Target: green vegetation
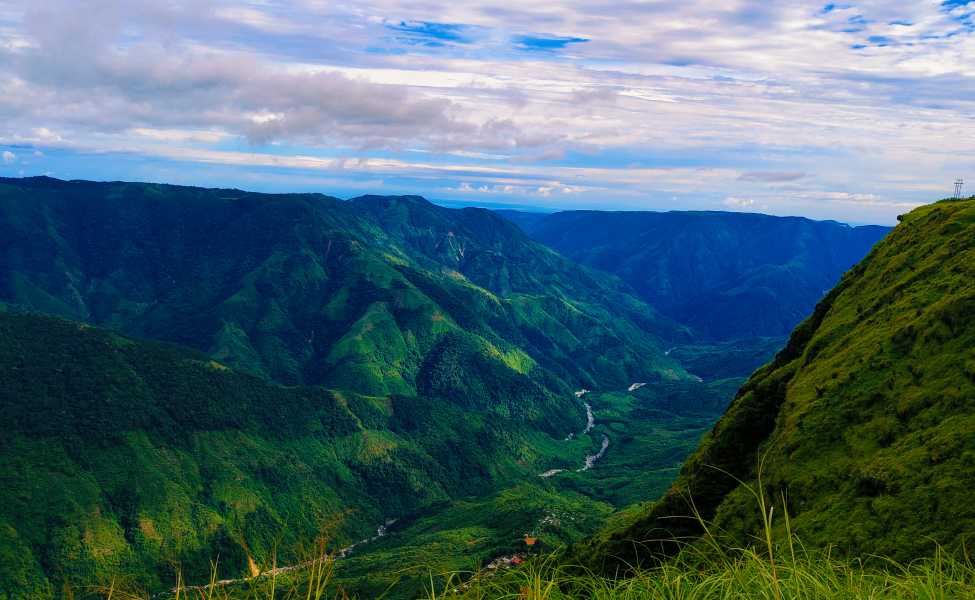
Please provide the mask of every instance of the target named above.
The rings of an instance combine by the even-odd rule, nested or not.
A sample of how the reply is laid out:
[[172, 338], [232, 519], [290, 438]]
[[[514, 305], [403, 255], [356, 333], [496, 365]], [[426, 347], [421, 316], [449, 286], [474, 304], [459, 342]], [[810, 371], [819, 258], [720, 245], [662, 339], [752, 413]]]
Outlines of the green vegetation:
[[[183, 582], [206, 582], [211, 560], [219, 559], [220, 577], [240, 577], [255, 567], [299, 563], [310, 541], [328, 533], [332, 550], [371, 535], [377, 525], [397, 518], [388, 535], [367, 545], [344, 562], [337, 582], [367, 597], [395, 583], [395, 598], [417, 594], [427, 573], [405, 568], [412, 564], [435, 566], [440, 574], [465, 568], [517, 550], [525, 532], [539, 537], [539, 548], [556, 548], [595, 532], [608, 512], [651, 494], [659, 495], [729, 392], [716, 390], [713, 403], [685, 416], [675, 413], [696, 381], [642, 389], [635, 394], [591, 394], [598, 424], [592, 433], [569, 440], [548, 435], [534, 424], [548, 396], [528, 380], [508, 389], [504, 359], [491, 363], [483, 349], [460, 337], [434, 356], [424, 396], [379, 398], [312, 387], [283, 387], [234, 371], [202, 354], [166, 344], [137, 341], [82, 324], [49, 317], [0, 312], [0, 425], [8, 434], [0, 444], [3, 549], [11, 559], [0, 564], [0, 586], [10, 598], [52, 598], [64, 586], [108, 585], [117, 576], [130, 588], [159, 590], [175, 583], [173, 563], [180, 565]], [[605, 431], [617, 446], [601, 468], [582, 474], [572, 472]], [[554, 465], [565, 465], [571, 472], [546, 480], [537, 476]], [[455, 383], [460, 364], [473, 377]], [[571, 426], [577, 432], [585, 422], [581, 415]]]
[[808, 550], [788, 531], [789, 515], [780, 515], [788, 536], [781, 544], [772, 543], [772, 507], [763, 503], [756, 516], [764, 521], [763, 536], [754, 547], [728, 547], [720, 545], [717, 538], [707, 536], [707, 552], [701, 552], [699, 546], [687, 546], [675, 557], [654, 567], [633, 569], [623, 577], [594, 573], [585, 566], [564, 563], [559, 555], [537, 557], [519, 568], [500, 573], [483, 570], [470, 574], [457, 574], [442, 585], [430, 584], [424, 597], [430, 600], [485, 600], [503, 598], [534, 600], [553, 600], [588, 598], [604, 600], [751, 599], [779, 600], [797, 598], [902, 600], [968, 598], [975, 594], [975, 565], [968, 559], [958, 560], [938, 549], [931, 557], [907, 563], [885, 560], [882, 565], [870, 565], [837, 557], [829, 548], [819, 551]]
[[731, 378], [746, 378], [759, 368], [772, 360], [777, 352], [782, 349], [787, 341], [787, 337], [755, 337], [723, 342], [699, 343], [680, 345], [668, 350], [669, 356], [680, 362], [683, 367], [691, 373], [709, 381]]
[[[595, 424], [589, 435], [575, 435], [571, 441], [536, 435], [528, 442], [540, 455], [550, 457], [539, 465], [536, 474], [554, 467], [566, 470], [548, 478], [536, 477], [487, 498], [445, 503], [405, 517], [391, 528], [389, 535], [374, 542], [336, 567], [336, 584], [362, 597], [373, 597], [387, 590], [387, 598], [414, 598], [433, 582], [440, 586], [451, 573], [476, 570], [499, 556], [513, 556], [526, 550], [523, 538], [528, 534], [538, 539], [532, 549], [533, 554], [573, 544], [598, 531], [611, 514], [649, 497], [658, 497], [670, 486], [683, 460], [690, 454], [731, 397], [741, 380], [714, 383], [678, 382], [643, 387], [633, 393], [619, 392], [589, 393], [584, 398], [593, 408]], [[591, 470], [579, 473], [585, 455], [597, 452], [604, 434], [611, 440], [610, 449]]]
[[[889, 563], [886, 570], [870, 569], [859, 563], [840, 560], [826, 553], [808, 554], [800, 551], [794, 559], [771, 561], [765, 556], [748, 550], [705, 565], [693, 558], [679, 559], [656, 568], [638, 571], [625, 578], [614, 578], [580, 572], [580, 568], [563, 565], [554, 557], [536, 559], [517, 569], [495, 576], [479, 575], [469, 581], [470, 573], [456, 573], [453, 579], [428, 581], [421, 598], [432, 600], [492, 600], [506, 598], [525, 600], [565, 600], [579, 598], [599, 600], [737, 600], [803, 598], [902, 600], [968, 598], [975, 594], [975, 566], [943, 555], [909, 564]], [[184, 592], [180, 597], [189, 600], [269, 600], [281, 598], [343, 598], [342, 591], [336, 592], [335, 579], [317, 580], [279, 576], [259, 579], [235, 588], [218, 587]], [[115, 590], [114, 598], [121, 600], [142, 600], [141, 596], [130, 596]], [[334, 568], [334, 575], [341, 574], [344, 564], [322, 562], [325, 566]]]
[[[811, 548], [834, 546], [837, 554], [854, 557], [880, 556], [904, 562], [933, 554], [939, 545], [952, 552], [971, 552], [975, 513], [969, 494], [975, 483], [975, 319], [975, 199], [942, 202], [916, 209], [830, 292], [807, 321], [797, 328], [785, 349], [742, 387], [732, 405], [684, 467], [672, 490], [660, 501], [632, 513], [629, 522], [602, 532], [574, 553], [593, 567], [611, 572], [647, 566], [679, 549], [682, 541], [704, 534], [697, 515], [710, 522], [728, 547], [746, 547], [762, 529], [762, 521], [749, 508], [753, 489], [760, 488], [779, 514], [789, 512], [793, 530]], [[776, 540], [787, 539], [781, 520], [771, 531]], [[764, 478], [756, 482], [756, 468], [764, 461]]]
[[[517, 411], [489, 401], [482, 406], [456, 404], [443, 396], [377, 398], [313, 387], [283, 387], [234, 371], [199, 353], [159, 343], [139, 342], [74, 322], [45, 317], [0, 312], [0, 426], [5, 433], [0, 444], [0, 547], [6, 559], [0, 563], [0, 588], [7, 598], [50, 598], [63, 586], [105, 582], [113, 574], [124, 573], [130, 582], [154, 590], [171, 583], [173, 561], [182, 564], [185, 581], [206, 581], [210, 560], [219, 556], [223, 576], [238, 576], [271, 560], [296, 561], [305, 545], [327, 531], [338, 546], [370, 536], [378, 524], [468, 497], [483, 497], [519, 480], [532, 479], [553, 458], [530, 443], [547, 436], [531, 423], [545, 394], [513, 396], [521, 402]], [[499, 367], [486, 363], [493, 377]]]
[[[664, 490], [682, 460], [730, 396], [730, 388], [688, 381], [646, 386], [635, 393], [589, 394], [597, 422], [592, 432], [568, 440], [545, 432], [546, 391], [468, 338], [446, 336], [444, 346], [433, 356], [422, 396], [375, 397], [315, 387], [282, 387], [234, 370], [198, 352], [166, 344], [138, 341], [75, 322], [14, 312], [0, 315], [0, 426], [9, 434], [0, 442], [1, 528], [7, 561], [0, 564], [0, 588], [11, 598], [55, 598], [66, 585], [80, 594], [91, 585], [124, 584], [123, 588], [159, 591], [173, 585], [178, 564], [183, 582], [207, 582], [211, 560], [219, 560], [220, 577], [242, 577], [253, 570], [303, 562], [310, 541], [328, 535], [330, 551], [373, 535], [376, 526], [395, 518], [387, 536], [364, 545], [343, 562], [336, 583], [367, 598], [393, 585], [391, 598], [417, 595], [430, 574], [406, 567], [421, 564], [445, 574], [518, 551], [527, 532], [539, 538], [538, 549], [565, 546], [595, 532], [611, 511]], [[612, 437], [614, 448], [594, 470], [576, 474], [584, 456], [597, 450], [601, 435]], [[546, 480], [537, 475], [558, 465], [568, 472]], [[577, 433], [586, 421], [580, 414], [570, 427]], [[693, 404], [710, 393], [713, 400]]]
[[131, 336], [175, 342], [199, 349], [230, 367], [287, 384], [320, 384], [377, 396], [416, 394], [429, 354], [436, 353], [446, 333], [463, 332], [515, 370], [531, 376], [561, 398], [577, 387], [618, 387], [628, 381], [687, 377], [678, 364], [662, 354], [662, 340], [687, 341], [687, 332], [626, 292], [626, 287], [611, 276], [580, 267], [530, 239], [509, 222], [484, 209], [443, 209], [417, 197], [365, 197], [346, 201], [315, 194], [268, 195], [229, 190], [128, 183], [67, 182], [46, 178], [0, 179], [0, 300], [13, 308], [50, 313], [115, 329]]
[[[0, 181], [0, 473], [0, 600], [106, 597], [174, 597], [237, 600], [342, 597], [526, 597], [968, 597], [973, 585], [972, 565], [947, 558], [971, 552], [975, 507], [967, 499], [975, 481], [975, 234], [975, 200], [939, 203], [913, 212], [827, 295], [769, 364], [743, 381], [758, 357], [771, 357], [782, 340], [765, 334], [786, 316], [767, 314], [741, 334], [681, 326], [634, 297], [624, 282], [561, 258], [488, 210], [445, 210], [413, 197], [366, 197], [344, 201], [317, 195], [269, 195], [140, 184], [68, 182], [39, 178]], [[722, 298], [753, 299], [811, 265], [809, 248], [837, 237], [857, 246], [877, 231], [811, 234], [802, 220], [790, 224], [804, 242], [782, 265], [757, 267]], [[485, 572], [488, 562], [530, 554], [528, 568]], [[832, 254], [807, 284], [847, 260]]]
[[[903, 564], [889, 559], [869, 564], [837, 556], [832, 548], [810, 550], [792, 533], [789, 513], [776, 515], [772, 504], [761, 493], [761, 488], [753, 488], [752, 508], [763, 527], [749, 548], [721, 546], [720, 538], [712, 535], [714, 523], [700, 525], [706, 532], [703, 545], [685, 544], [676, 556], [653, 567], [633, 569], [624, 576], [595, 573], [585, 565], [566, 563], [563, 556], [521, 544], [507, 559], [516, 558], [525, 564], [502, 563], [480, 564], [446, 573], [439, 569], [444, 565], [428, 563], [428, 552], [397, 557], [403, 560], [400, 575], [420, 572], [426, 575], [414, 578], [410, 597], [451, 600], [491, 600], [501, 598], [556, 600], [576, 598], [615, 599], [768, 599], [805, 598], [902, 600], [968, 598], [975, 594], [975, 566], [968, 557], [960, 560], [937, 548], [932, 556]], [[201, 600], [273, 600], [283, 598], [348, 598], [344, 579], [349, 563], [318, 552], [299, 570], [283, 573], [270, 572], [238, 583], [193, 589], [178, 589], [165, 599], [194, 598]], [[444, 524], [430, 523], [440, 531], [456, 525], [455, 553], [465, 554], [464, 545], [478, 545], [477, 512], [457, 514], [474, 522], [449, 520]], [[556, 528], [572, 520], [572, 514], [551, 512], [531, 534]], [[370, 580], [371, 592], [359, 597], [388, 597], [392, 589], [385, 580]], [[144, 596], [124, 594], [124, 585], [117, 582], [101, 596], [130, 599]], [[504, 514], [512, 523], [525, 520], [522, 511]], [[776, 541], [774, 527], [783, 527], [787, 538]]]
[[512, 556], [526, 551], [525, 535], [537, 538], [533, 552], [549, 551], [577, 541], [595, 532], [612, 510], [611, 506], [578, 494], [559, 492], [544, 483], [525, 483], [482, 500], [456, 502], [446, 507], [437, 507], [413, 518], [410, 523], [363, 549], [363, 553], [341, 561], [336, 568], [335, 584], [362, 598], [374, 598], [385, 592], [392, 598], [415, 598], [422, 595], [431, 582], [441, 585], [455, 572], [478, 570], [500, 556]]
[[620, 579], [578, 574], [578, 569], [567, 569], [554, 562], [529, 565], [506, 577], [473, 583], [462, 592], [447, 591], [428, 595], [428, 599], [471, 600], [514, 598], [529, 600], [556, 600], [582, 598], [598, 600], [725, 600], [780, 600], [786, 598], [819, 598], [835, 600], [914, 600], [920, 598], [967, 598], [975, 594], [975, 569], [972, 565], [941, 558], [906, 565], [890, 564], [891, 572], [865, 569], [860, 564], [843, 562], [828, 556], [812, 556], [781, 564], [773, 564], [755, 553], [747, 553], [738, 559], [702, 567], [698, 564], [678, 561], [655, 569], [637, 572]]
[[[687, 332], [633, 297], [615, 278], [580, 267], [527, 238], [519, 229], [487, 210], [445, 210], [416, 197], [366, 197], [345, 201], [318, 195], [276, 195], [146, 184], [75, 182], [33, 178], [0, 180], [0, 301], [6, 312], [0, 339], [1, 422], [11, 434], [1, 441], [0, 546], [14, 557], [0, 568], [4, 592], [44, 597], [121, 572], [147, 590], [171, 585], [172, 561], [183, 563], [187, 582], [205, 578], [209, 560], [220, 554], [223, 576], [237, 576], [271, 560], [290, 561], [325, 528], [337, 546], [368, 537], [385, 519], [402, 519], [459, 501], [479, 501], [531, 480], [552, 463], [578, 463], [592, 446], [590, 438], [562, 442], [585, 421], [585, 411], [570, 393], [580, 387], [618, 389], [635, 380], [676, 383], [694, 380], [660, 348], [687, 339]], [[51, 313], [119, 331], [128, 336], [169, 341], [193, 347], [200, 353], [124, 338], [76, 324], [22, 314]]]
[[618, 275], [643, 299], [669, 317], [692, 328], [705, 338], [715, 341], [785, 336], [807, 315], [824, 293], [835, 285], [843, 273], [865, 256], [872, 246], [890, 231], [889, 227], [871, 226], [851, 227], [842, 223], [748, 213], [698, 211], [646, 212], [568, 211], [546, 214], [499, 211], [539, 241], [577, 262]]
[[[675, 382], [644, 386], [632, 393], [623, 391], [588, 394], [585, 398], [592, 406], [595, 422], [584, 452], [575, 452], [568, 463], [563, 459], [552, 460], [547, 467], [567, 469], [550, 479], [559, 489], [577, 492], [610, 504], [618, 510], [662, 495], [672, 483], [682, 463], [696, 448], [702, 436], [712, 426], [742, 380], [727, 380], [710, 384], [694, 382]], [[598, 467], [579, 474], [580, 456], [597, 452], [603, 435], [610, 441], [607, 453], [598, 461]]]

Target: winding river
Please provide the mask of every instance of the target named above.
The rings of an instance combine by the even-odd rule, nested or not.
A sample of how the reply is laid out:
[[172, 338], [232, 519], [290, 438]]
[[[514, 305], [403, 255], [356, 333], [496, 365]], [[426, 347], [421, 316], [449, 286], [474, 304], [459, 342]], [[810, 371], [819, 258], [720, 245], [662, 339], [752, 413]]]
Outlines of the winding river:
[[595, 454], [587, 455], [585, 459], [584, 464], [581, 468], [577, 469], [576, 472], [583, 472], [592, 468], [596, 462], [604, 456], [610, 444], [609, 438], [604, 433], [602, 436], [602, 441], [600, 450]]
[[[607, 435], [603, 434], [600, 450], [597, 453], [586, 455], [582, 467], [578, 468], [575, 472], [584, 472], [590, 470], [595, 464], [599, 460], [604, 456], [610, 444], [610, 441]], [[580, 435], [588, 435], [592, 430], [595, 423], [594, 414], [590, 403], [583, 402], [586, 412], [586, 424]], [[542, 478], [549, 478], [561, 473], [566, 472], [566, 469], [557, 468], [550, 469], [538, 475]], [[577, 398], [581, 398], [584, 394], [589, 392], [589, 390], [581, 390], [575, 393]], [[575, 435], [570, 433], [565, 440], [572, 440]]]

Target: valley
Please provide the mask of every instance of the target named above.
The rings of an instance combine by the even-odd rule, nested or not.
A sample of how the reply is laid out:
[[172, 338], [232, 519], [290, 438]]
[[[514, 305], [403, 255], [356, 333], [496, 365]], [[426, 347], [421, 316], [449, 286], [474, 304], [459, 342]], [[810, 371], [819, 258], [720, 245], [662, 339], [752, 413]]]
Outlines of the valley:
[[767, 362], [784, 346], [788, 333], [810, 313], [819, 299], [833, 287], [843, 273], [861, 259], [891, 229], [879, 226], [851, 226], [837, 222], [741, 213], [673, 211], [665, 212], [564, 211], [552, 213], [533, 213], [499, 209], [499, 214], [516, 224], [531, 237], [584, 265], [614, 274], [630, 286], [638, 297], [694, 332], [694, 339], [669, 349], [687, 370], [707, 380], [731, 377], [745, 377]]
[[[552, 546], [573, 542], [593, 530], [608, 506], [579, 481], [615, 454], [600, 447], [614, 438], [571, 390], [624, 388], [635, 380], [679, 386], [698, 382], [661, 348], [693, 339], [686, 328], [658, 314], [612, 277], [574, 264], [535, 242], [488, 210], [446, 210], [415, 197], [364, 197], [345, 201], [318, 195], [279, 196], [142, 184], [72, 182], [37, 178], [0, 181], [0, 233], [7, 242], [0, 256], [0, 300], [4, 381], [12, 381], [0, 396], [11, 436], [3, 442], [5, 503], [0, 515], [7, 542], [23, 558], [8, 577], [42, 598], [49, 590], [126, 571], [132, 585], [153, 591], [168, 589], [174, 563], [184, 565], [183, 581], [206, 582], [209, 553], [221, 554], [221, 580], [299, 561], [311, 540], [324, 535], [335, 550], [371, 536], [377, 524], [396, 518], [398, 525], [367, 554], [425, 548], [431, 564], [451, 558], [440, 545], [450, 534], [420, 534], [414, 527], [463, 503], [487, 503], [478, 519], [491, 521], [501, 498], [539, 510], [566, 510], [589, 514], [551, 539]], [[465, 555], [493, 559], [518, 541], [496, 531]], [[38, 485], [63, 486], [67, 492], [44, 503], [30, 503]], [[574, 470], [555, 486], [537, 474], [560, 468]], [[353, 552], [348, 569], [377, 563]], [[541, 506], [528, 489], [545, 489], [548, 502]], [[42, 447], [59, 448], [57, 460], [37, 454]], [[692, 448], [665, 457], [668, 469]], [[48, 380], [53, 388], [32, 386], [37, 378]], [[113, 466], [125, 455], [124, 471]]]
[[[422, 556], [426, 567], [438, 572], [466, 571], [507, 556], [518, 556], [526, 551], [522, 538], [528, 534], [537, 539], [535, 550], [554, 549], [594, 531], [591, 527], [609, 510], [624, 508], [646, 494], [659, 495], [685, 456], [693, 449], [696, 439], [715, 417], [717, 413], [702, 412], [681, 420], [663, 410], [652, 420], [634, 412], [635, 407], [646, 407], [657, 402], [645, 392], [637, 399], [624, 392], [587, 392], [600, 407], [596, 411], [586, 402], [587, 421], [582, 432], [564, 440], [574, 451], [583, 450], [599, 441], [599, 450], [584, 456], [580, 466], [561, 469], [552, 469], [538, 476], [544, 479], [562, 473], [587, 474], [568, 481], [539, 486], [529, 480], [487, 501], [454, 503], [433, 509], [429, 513], [392, 520], [379, 527], [378, 533], [334, 552], [334, 560], [343, 560], [336, 580], [348, 589], [380, 592], [375, 583], [363, 589], [363, 580], [376, 578], [377, 564], [385, 564], [393, 556]], [[393, 598], [422, 592], [428, 573], [406, 575], [400, 573], [397, 578], [389, 578], [384, 582]], [[598, 490], [611, 482], [627, 479], [644, 470], [656, 471], [657, 480], [626, 491], [629, 497]], [[599, 474], [591, 472], [596, 463], [609, 456], [610, 434], [628, 451], [628, 455], [615, 457], [610, 468]], [[307, 568], [318, 559], [310, 559], [298, 564], [271, 568], [261, 574], [261, 578], [280, 577]], [[494, 527], [498, 519], [512, 520], [511, 511], [524, 511], [525, 515], [515, 520], [527, 530], [521, 536], [507, 527], [502, 535]], [[217, 580], [217, 587], [245, 586], [248, 578]], [[651, 436], [659, 455], [634, 446], [634, 439], [651, 444]], [[462, 535], [470, 536], [459, 554], [451, 541]], [[464, 515], [463, 527], [453, 528], [447, 525], [455, 516]], [[346, 574], [357, 572], [369, 574], [360, 581]], [[186, 586], [185, 591], [204, 590], [208, 585]], [[627, 427], [640, 419], [646, 429]], [[571, 522], [590, 522], [573, 530]], [[499, 514], [501, 498], [505, 503], [504, 514]], [[566, 498], [576, 498], [576, 504], [566, 504]], [[667, 437], [678, 431], [681, 438]], [[581, 502], [584, 497], [598, 502]]]
[[[0, 389], [4, 498], [0, 531], [20, 560], [0, 566], [0, 576], [41, 598], [54, 596], [54, 588], [109, 581], [124, 571], [127, 587], [165, 596], [179, 568], [182, 583], [199, 586], [210, 580], [208, 556], [220, 555], [218, 579], [231, 596], [251, 586], [255, 575], [300, 583], [324, 551], [340, 560], [330, 585], [362, 597], [410, 598], [505, 557], [591, 546], [599, 557], [619, 551], [607, 540], [641, 525], [651, 499], [669, 496], [725, 421], [750, 388], [747, 379], [757, 364], [789, 360], [796, 344], [767, 329], [721, 337], [655, 309], [615, 275], [571, 262], [489, 211], [444, 209], [413, 197], [364, 197], [345, 201], [323, 196], [281, 196], [139, 184], [63, 182], [41, 178], [0, 182], [0, 230], [9, 244], [0, 257]], [[188, 225], [218, 213], [205, 232]], [[37, 503], [36, 489], [65, 490]]]
[[[500, 557], [522, 555], [529, 550], [523, 540], [528, 534], [536, 540], [530, 552], [547, 552], [572, 544], [596, 532], [605, 518], [648, 497], [660, 496], [670, 485], [685, 457], [690, 454], [721, 412], [706, 407], [683, 414], [673, 400], [681, 394], [697, 394], [690, 384], [679, 389], [656, 389], [647, 385], [636, 395], [625, 390], [610, 392], [591, 391], [584, 396], [592, 401], [593, 421], [592, 430], [559, 443], [572, 452], [560, 454], [558, 466], [484, 501], [456, 503], [436, 511], [400, 521], [379, 546], [372, 546], [368, 553], [345, 561], [336, 578], [339, 584], [368, 595], [391, 589], [394, 596], [420, 594], [430, 586], [432, 574], [435, 586], [442, 585], [442, 573], [470, 573]], [[738, 382], [725, 382], [707, 392], [720, 405], [722, 397]], [[394, 577], [378, 577], [379, 565], [398, 564], [405, 570]]]

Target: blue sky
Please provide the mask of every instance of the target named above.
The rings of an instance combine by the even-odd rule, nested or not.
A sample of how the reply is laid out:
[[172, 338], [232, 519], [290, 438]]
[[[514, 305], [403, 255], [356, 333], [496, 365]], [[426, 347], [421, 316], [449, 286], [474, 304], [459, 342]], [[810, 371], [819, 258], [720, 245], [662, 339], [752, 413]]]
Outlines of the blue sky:
[[531, 206], [543, 209], [707, 209], [753, 211], [886, 224], [914, 206], [947, 196], [956, 177], [975, 179], [975, 1], [794, 2], [589, 0], [519, 2], [367, 0], [348, 4], [324, 0], [258, 1], [45, 0], [0, 3], [0, 175], [159, 181], [271, 191], [318, 191], [344, 197], [365, 193], [411, 193], [454, 204]]

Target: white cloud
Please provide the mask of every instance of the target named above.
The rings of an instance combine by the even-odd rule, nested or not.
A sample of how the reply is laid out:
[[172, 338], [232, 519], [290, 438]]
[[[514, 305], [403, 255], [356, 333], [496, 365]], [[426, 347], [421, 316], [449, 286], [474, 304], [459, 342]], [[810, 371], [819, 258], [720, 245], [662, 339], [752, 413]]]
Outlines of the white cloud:
[[723, 204], [729, 208], [736, 209], [753, 208], [756, 204], [755, 200], [748, 198], [742, 198], [733, 196], [729, 196], [723, 200]]
[[[375, 0], [344, 4], [320, 1], [235, 3], [216, 0], [190, 1], [9, 2], [0, 25], [0, 139], [98, 153], [127, 151], [174, 160], [334, 171], [341, 173], [392, 173], [415, 190], [460, 190], [463, 183], [480, 192], [632, 205], [675, 197], [696, 206], [804, 211], [827, 205], [837, 215], [859, 215], [868, 207], [887, 217], [972, 171], [975, 146], [975, 34], [961, 24], [972, 5], [945, 10], [940, 1], [854, 1], [825, 12], [822, 2], [611, 2], [607, 0], [544, 0], [532, 3]], [[466, 41], [409, 38], [390, 24], [455, 23], [474, 31]], [[559, 50], [529, 53], [511, 41], [518, 35], [578, 37], [591, 40]], [[663, 166], [702, 165], [703, 170]]]
[[225, 139], [229, 136], [226, 133], [217, 131], [192, 131], [173, 129], [161, 129], [138, 127], [130, 130], [135, 135], [155, 140], [170, 142], [196, 142], [215, 143]]
[[4, 150], [2, 154], [2, 159], [4, 163], [9, 165], [15, 163], [17, 159], [16, 155], [12, 152], [8, 150]]
[[738, 178], [739, 181], [747, 181], [769, 183], [779, 183], [792, 182], [805, 178], [806, 174], [802, 172], [763, 171], [749, 171], [741, 174]]

